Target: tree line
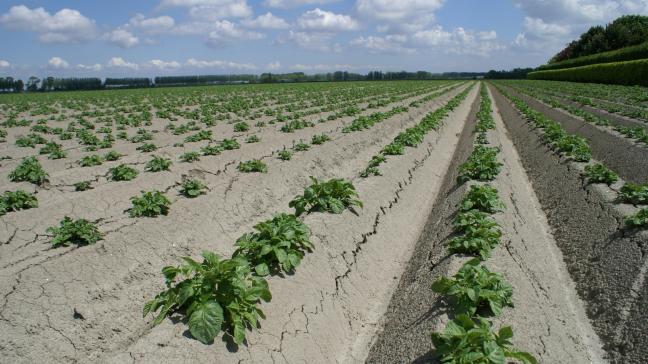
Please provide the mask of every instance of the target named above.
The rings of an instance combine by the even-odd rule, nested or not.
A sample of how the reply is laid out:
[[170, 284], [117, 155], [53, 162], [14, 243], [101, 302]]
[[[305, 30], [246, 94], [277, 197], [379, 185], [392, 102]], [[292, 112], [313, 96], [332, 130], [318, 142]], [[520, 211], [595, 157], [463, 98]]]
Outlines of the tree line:
[[563, 49], [554, 56], [549, 62], [550, 64], [576, 58], [619, 49], [640, 44], [648, 41], [648, 16], [631, 15], [627, 15], [618, 18], [605, 26], [594, 26], [580, 36], [580, 38], [571, 42]]
[[344, 71], [308, 75], [302, 72], [282, 73], [264, 73], [260, 75], [249, 74], [211, 75], [165, 76], [150, 78], [107, 78], [103, 81], [99, 78], [63, 78], [47, 77], [42, 79], [33, 76], [28, 79], [26, 84], [21, 80], [10, 77], [0, 78], [0, 92], [36, 92], [94, 90], [121, 88], [139, 88], [169, 86], [202, 85], [248, 83], [277, 83], [365, 81], [400, 80], [463, 79], [471, 79], [483, 77], [485, 73], [466, 72], [431, 73], [426, 71], [410, 72], [403, 71], [395, 72], [372, 71], [366, 74], [353, 73]]

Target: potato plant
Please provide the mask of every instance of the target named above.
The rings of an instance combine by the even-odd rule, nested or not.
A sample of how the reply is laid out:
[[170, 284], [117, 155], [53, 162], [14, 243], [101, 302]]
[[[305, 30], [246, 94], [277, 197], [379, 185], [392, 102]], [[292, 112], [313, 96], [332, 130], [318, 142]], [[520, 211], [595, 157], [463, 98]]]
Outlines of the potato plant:
[[206, 187], [202, 181], [195, 179], [190, 179], [182, 182], [180, 193], [186, 197], [190, 198], [194, 198], [206, 193]]
[[161, 191], [141, 191], [141, 195], [132, 197], [131, 198], [132, 207], [129, 211], [129, 217], [156, 217], [159, 215], [168, 215], [170, 204], [171, 204], [167, 197]]
[[91, 189], [92, 189], [91, 182], [92, 181], [81, 181], [73, 184], [74, 188], [75, 186], [75, 191], [85, 191]]
[[353, 206], [363, 207], [362, 202], [358, 199], [358, 195], [352, 183], [341, 179], [331, 179], [324, 182], [310, 176], [312, 184], [304, 190], [304, 194], [295, 198], [289, 203], [289, 207], [294, 208], [296, 217], [305, 213], [316, 212], [328, 212], [338, 214], [342, 213], [346, 209]]
[[614, 172], [609, 169], [605, 166], [601, 164], [595, 164], [593, 165], [589, 165], [585, 167], [585, 175], [591, 183], [604, 183], [610, 185], [618, 180], [618, 175]]
[[9, 179], [13, 182], [21, 182], [23, 181], [32, 183], [37, 185], [41, 185], [48, 180], [48, 175], [43, 169], [41, 165], [38, 161], [36, 157], [33, 156], [24, 158], [21, 162], [9, 175]]
[[78, 162], [79, 165], [83, 167], [88, 167], [100, 165], [104, 162], [103, 158], [99, 155], [91, 155], [89, 156], [85, 156], [81, 159]]
[[67, 246], [71, 244], [80, 245], [88, 245], [93, 244], [102, 239], [102, 235], [99, 231], [95, 224], [85, 219], [78, 219], [74, 220], [66, 215], [63, 220], [61, 220], [58, 227], [50, 227], [46, 230], [48, 234], [52, 234], [53, 236], [50, 242], [54, 247]]
[[0, 216], [5, 214], [9, 212], [27, 209], [34, 208], [38, 207], [38, 201], [35, 195], [20, 189], [15, 191], [7, 191], [0, 195]]
[[492, 330], [492, 324], [485, 319], [481, 318], [474, 319], [465, 314], [459, 314], [452, 320], [448, 321], [444, 333], [432, 333], [432, 341], [441, 362], [446, 363], [469, 363], [492, 364], [507, 364], [507, 358], [516, 360], [525, 364], [537, 364], [536, 360], [531, 354], [513, 349], [510, 339], [514, 336], [511, 327], [502, 327], [496, 334]]
[[479, 259], [471, 259], [462, 266], [458, 272], [453, 278], [442, 277], [435, 281], [432, 286], [433, 291], [449, 296], [454, 302], [453, 308], [459, 313], [464, 313], [473, 316], [478, 313], [482, 316], [486, 313], [499, 316], [504, 306], [513, 306], [512, 299], [512, 287], [504, 281], [503, 277], [499, 274], [491, 272], [484, 266], [480, 264]]
[[494, 213], [501, 210], [504, 206], [504, 205], [499, 198], [497, 189], [487, 184], [482, 185], [472, 185], [467, 193], [461, 201], [460, 210], [463, 211], [469, 211], [474, 209], [488, 213]]
[[186, 152], [181, 155], [180, 158], [181, 161], [186, 163], [190, 163], [201, 160], [200, 159], [200, 153], [195, 151], [190, 151], [192, 152]]
[[310, 251], [314, 247], [309, 239], [310, 232], [307, 226], [295, 216], [281, 213], [276, 215], [270, 220], [259, 223], [253, 227], [257, 232], [244, 234], [236, 242], [237, 249], [234, 253], [233, 257], [243, 257], [252, 264], [257, 275], [262, 276], [280, 272], [291, 273], [300, 263], [306, 251]]
[[172, 161], [169, 159], [158, 156], [154, 156], [150, 161], [148, 161], [145, 167], [145, 171], [153, 172], [168, 171], [171, 165], [172, 165]]
[[128, 181], [132, 180], [137, 177], [138, 171], [135, 169], [124, 164], [121, 164], [117, 166], [109, 169], [109, 178], [113, 181]]
[[200, 263], [188, 257], [183, 257], [184, 263], [177, 267], [168, 266], [162, 269], [167, 289], [145, 304], [143, 311], [144, 317], [159, 310], [152, 324], [157, 325], [166, 317], [177, 312], [186, 316], [191, 335], [202, 343], [210, 344], [222, 330], [230, 335], [237, 345], [245, 341], [246, 329], [258, 327], [260, 319], [265, 317], [263, 313], [257, 306], [261, 300], [269, 302], [272, 297], [266, 281], [261, 277], [253, 275], [249, 262], [242, 258], [223, 259], [214, 253], [205, 251], [202, 255], [204, 261]]
[[247, 173], [255, 172], [266, 173], [268, 169], [266, 164], [262, 162], [263, 161], [257, 159], [253, 159], [248, 161], [240, 162], [237, 168], [239, 171]]

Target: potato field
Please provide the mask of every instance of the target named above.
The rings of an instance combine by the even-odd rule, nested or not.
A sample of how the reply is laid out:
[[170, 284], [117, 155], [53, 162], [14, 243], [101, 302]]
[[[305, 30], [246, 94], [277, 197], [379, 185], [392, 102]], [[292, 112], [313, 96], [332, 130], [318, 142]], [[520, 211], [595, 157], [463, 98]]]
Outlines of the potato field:
[[426, 81], [375, 81], [207, 86], [0, 95], [0, 363], [646, 363], [648, 358], [648, 87], [533, 80], [430, 80]]

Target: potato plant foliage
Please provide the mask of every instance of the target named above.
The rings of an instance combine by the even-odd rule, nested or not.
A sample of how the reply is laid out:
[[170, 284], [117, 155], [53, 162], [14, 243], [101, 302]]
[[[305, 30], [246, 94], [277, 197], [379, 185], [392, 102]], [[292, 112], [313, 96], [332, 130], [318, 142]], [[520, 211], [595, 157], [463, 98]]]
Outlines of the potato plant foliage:
[[0, 217], [8, 212], [34, 208], [38, 207], [38, 201], [35, 195], [20, 189], [15, 191], [7, 191], [0, 195]]
[[144, 316], [159, 310], [154, 320], [154, 325], [161, 323], [164, 318], [176, 312], [184, 314], [188, 319], [189, 330], [194, 338], [206, 344], [211, 343], [221, 330], [232, 336], [235, 343], [240, 344], [245, 341], [246, 328], [256, 328], [260, 319], [265, 317], [263, 313], [257, 306], [260, 300], [270, 302], [271, 296], [267, 282], [261, 277], [253, 275], [248, 261], [242, 258], [222, 259], [217, 255], [207, 251], [202, 254], [204, 262], [200, 263], [188, 257], [183, 257], [184, 263], [177, 267], [168, 266], [161, 269], [166, 281], [167, 289], [145, 304], [143, 311]]
[[512, 306], [512, 287], [504, 281], [502, 275], [491, 272], [485, 267], [481, 265], [479, 259], [472, 259], [464, 264], [453, 278], [442, 277], [433, 283], [432, 287], [433, 291], [446, 295], [451, 297], [455, 303], [454, 308], [460, 313], [465, 313], [470, 315], [474, 315], [478, 312], [482, 314], [490, 310], [490, 314], [500, 316], [503, 306]]
[[109, 178], [114, 181], [129, 181], [137, 177], [138, 171], [135, 169], [124, 164], [122, 164], [115, 167], [109, 169]]
[[159, 215], [168, 215], [170, 204], [171, 204], [167, 197], [161, 191], [142, 191], [140, 196], [131, 197], [132, 207], [129, 211], [129, 217], [155, 217]]
[[257, 232], [244, 234], [236, 242], [237, 249], [234, 253], [234, 257], [244, 257], [252, 264], [257, 275], [262, 276], [282, 271], [288, 273], [292, 272], [300, 263], [306, 251], [310, 251], [313, 247], [309, 239], [310, 232], [308, 227], [295, 216], [281, 213], [276, 215], [270, 220], [259, 223], [253, 227]]
[[362, 202], [358, 199], [358, 195], [352, 183], [341, 179], [333, 179], [323, 182], [311, 176], [310, 177], [312, 184], [306, 188], [302, 196], [298, 196], [289, 203], [289, 207], [295, 208], [295, 215], [299, 216], [305, 212], [329, 212], [339, 214], [351, 206], [363, 206]]
[[463, 199], [462, 199], [460, 207], [461, 211], [469, 211], [475, 209], [483, 212], [492, 213], [496, 212], [502, 209], [504, 205], [499, 198], [497, 193], [497, 189], [487, 184], [483, 185], [472, 185], [469, 191]]
[[61, 220], [58, 227], [49, 227], [46, 231], [54, 237], [49, 241], [54, 247], [63, 246], [67, 246], [71, 244], [82, 245], [88, 245], [93, 244], [102, 239], [102, 235], [99, 231], [95, 224], [85, 219], [78, 219], [74, 220], [66, 215], [63, 220]]
[[443, 333], [432, 333], [432, 340], [442, 363], [460, 364], [469, 363], [492, 364], [507, 364], [507, 358], [517, 360], [525, 364], [537, 364], [536, 360], [531, 354], [513, 349], [510, 339], [514, 336], [511, 327], [503, 327], [495, 334], [491, 329], [491, 323], [482, 318], [474, 319], [465, 314], [460, 314], [448, 323]]
[[182, 182], [180, 193], [186, 197], [190, 198], [194, 198], [206, 193], [206, 187], [203, 182], [197, 179], [190, 179]]
[[37, 158], [32, 156], [24, 158], [21, 162], [9, 175], [9, 179], [14, 182], [21, 182], [23, 181], [32, 183], [37, 185], [41, 185], [48, 180], [48, 175], [43, 169]]

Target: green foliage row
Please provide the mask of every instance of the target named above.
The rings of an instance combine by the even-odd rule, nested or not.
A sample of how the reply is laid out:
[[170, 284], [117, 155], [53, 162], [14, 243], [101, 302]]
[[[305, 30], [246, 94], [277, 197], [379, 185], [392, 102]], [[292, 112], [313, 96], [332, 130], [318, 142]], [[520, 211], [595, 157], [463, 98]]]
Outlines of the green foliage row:
[[560, 62], [550, 63], [539, 67], [538, 69], [542, 71], [547, 70], [563, 69], [590, 65], [604, 63], [618, 62], [625, 61], [629, 61], [648, 58], [648, 42], [641, 44], [610, 51], [574, 58]]
[[554, 70], [547, 70], [532, 72], [528, 74], [528, 79], [565, 81], [578, 82], [630, 85], [635, 85], [648, 86], [648, 59], [629, 61], [604, 63]]
[[[473, 185], [461, 201], [458, 213], [453, 222], [456, 236], [449, 242], [449, 252], [479, 256], [466, 262], [452, 278], [442, 277], [433, 283], [432, 290], [447, 297], [452, 303], [454, 319], [448, 322], [443, 332], [432, 332], [432, 339], [438, 359], [444, 363], [470, 363], [503, 364], [509, 359], [514, 359], [526, 364], [535, 364], [536, 360], [531, 354], [514, 350], [510, 340], [514, 334], [510, 327], [502, 327], [498, 332], [494, 332], [492, 325], [484, 316], [492, 315], [499, 316], [503, 308], [512, 305], [512, 288], [501, 275], [490, 271], [479, 262], [488, 258], [492, 249], [498, 245], [502, 233], [497, 223], [490, 215], [504, 207], [497, 194], [497, 190], [488, 184]], [[478, 137], [473, 154], [480, 156], [472, 158], [471, 165], [465, 164], [460, 167], [461, 174], [459, 182], [469, 179], [491, 180], [498, 174], [501, 165], [496, 158], [499, 149], [484, 147]], [[481, 88], [481, 105], [478, 117], [484, 121], [483, 126], [475, 129], [483, 136], [485, 131], [495, 126], [491, 116], [491, 105], [486, 88]], [[487, 169], [479, 167], [478, 160], [488, 159]]]

